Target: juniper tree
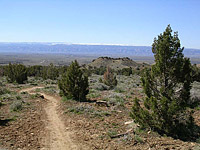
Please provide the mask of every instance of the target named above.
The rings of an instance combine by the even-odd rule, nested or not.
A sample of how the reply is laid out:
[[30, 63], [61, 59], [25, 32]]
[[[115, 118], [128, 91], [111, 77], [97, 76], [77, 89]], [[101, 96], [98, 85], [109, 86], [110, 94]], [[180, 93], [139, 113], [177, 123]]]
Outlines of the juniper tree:
[[117, 81], [116, 77], [112, 71], [110, 67], [107, 67], [107, 69], [105, 73], [104, 74], [104, 83], [112, 88], [116, 86], [117, 85]]
[[47, 78], [53, 80], [55, 80], [58, 76], [58, 70], [51, 62], [50, 64], [47, 68]]
[[68, 68], [66, 73], [62, 75], [61, 79], [59, 80], [58, 85], [60, 89], [60, 94], [69, 98], [72, 98], [78, 101], [82, 101], [86, 100], [86, 96], [88, 93], [89, 92], [88, 87], [88, 77], [84, 75], [82, 70], [81, 70], [79, 65], [77, 61], [75, 59], [75, 61], [71, 63], [71, 64]]
[[25, 80], [26, 82], [27, 78], [27, 70], [26, 66], [25, 66], [21, 64], [12, 64], [10, 63], [7, 68], [6, 74], [7, 76], [8, 81], [11, 82], [16, 82], [20, 84], [24, 83]]
[[172, 135], [171, 136], [184, 139], [188, 135], [191, 133], [193, 125], [193, 119], [190, 111], [188, 111], [190, 95], [191, 84], [192, 80], [191, 71], [191, 64], [189, 59], [184, 57], [183, 52], [184, 48], [181, 48], [180, 41], [178, 37], [178, 33], [176, 31], [172, 36], [172, 30], [169, 24], [165, 31], [156, 38], [154, 40], [152, 47], [152, 51], [154, 55], [155, 60], [155, 64], [150, 69], [145, 71], [141, 79], [143, 87], [146, 97], [142, 106], [141, 107], [141, 102], [137, 99], [135, 99], [131, 114], [134, 120], [142, 126], [140, 127], [148, 127], [162, 134]]

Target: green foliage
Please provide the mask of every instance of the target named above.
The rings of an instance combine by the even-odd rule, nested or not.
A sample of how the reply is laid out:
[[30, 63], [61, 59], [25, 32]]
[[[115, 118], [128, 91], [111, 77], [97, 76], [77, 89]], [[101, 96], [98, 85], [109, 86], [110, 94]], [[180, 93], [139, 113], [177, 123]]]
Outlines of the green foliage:
[[[0, 96], [5, 93], [4, 92], [4, 91], [2, 87], [2, 83], [0, 81]], [[2, 105], [1, 98], [1, 96], [0, 99], [0, 107]]]
[[111, 114], [110, 112], [101, 110], [97, 110], [93, 107], [89, 105], [80, 105], [78, 106], [73, 107], [68, 108], [68, 112], [74, 113], [77, 114], [84, 114], [93, 118], [94, 117], [99, 117], [110, 116]]
[[17, 95], [16, 98], [17, 100], [21, 100], [22, 99], [21, 96]]
[[14, 101], [10, 106], [10, 110], [13, 111], [20, 111], [22, 108], [22, 101]]
[[74, 99], [78, 101], [82, 101], [86, 100], [86, 96], [88, 93], [89, 92], [88, 87], [89, 87], [88, 82], [88, 77], [84, 75], [82, 70], [81, 70], [79, 65], [77, 61], [75, 60], [76, 61], [72, 62], [68, 69], [66, 73], [62, 75], [61, 79], [58, 81], [58, 85], [60, 89], [60, 92], [61, 96], [66, 96], [66, 97]]
[[92, 75], [92, 71], [88, 69], [87, 68], [85, 64], [81, 66], [81, 68], [83, 72], [84, 75], [90, 77]]
[[51, 63], [50, 65], [46, 66], [34, 65], [36, 66], [31, 66], [27, 68], [28, 70], [28, 76], [41, 77], [46, 80], [47, 79], [56, 80], [59, 76], [59, 74], [62, 74], [66, 72], [68, 67], [69, 66], [55, 66]]
[[138, 134], [134, 135], [134, 140], [139, 143], [144, 143], [143, 139], [138, 135], [136, 135]]
[[113, 130], [110, 129], [107, 133], [107, 135], [111, 138], [112, 138], [118, 134], [116, 130], [112, 129]]
[[129, 75], [133, 74], [133, 70], [130, 66], [129, 68], [124, 68], [120, 70], [117, 71], [117, 74], [120, 75], [131, 76]]
[[24, 65], [20, 64], [11, 64], [11, 63], [7, 66], [7, 70], [6, 73], [8, 81], [12, 83], [15, 82], [16, 82], [20, 84], [25, 83], [23, 82], [27, 80], [27, 69]]
[[64, 96], [62, 96], [61, 100], [62, 102], [66, 102], [66, 101], [70, 100], [70, 99]]
[[108, 103], [109, 105], [113, 105], [114, 107], [114, 105], [118, 106], [122, 106], [123, 107], [124, 106], [124, 102], [125, 102], [124, 98], [123, 98], [119, 96], [115, 96], [115, 97], [108, 99]]
[[31, 66], [27, 68], [28, 72], [27, 70], [28, 76], [41, 77], [42, 71], [44, 66], [36, 65], [32, 66]]
[[10, 90], [9, 90], [6, 88], [0, 85], [0, 95], [6, 94], [9, 93], [7, 94], [11, 93]]
[[192, 115], [188, 108], [189, 106], [190, 92], [192, 79], [191, 72], [192, 71], [190, 61], [188, 58], [184, 58], [183, 53], [183, 48], [180, 48], [180, 41], [176, 32], [172, 36], [172, 30], [169, 25], [164, 32], [164, 33], [159, 35], [157, 40], [155, 37], [152, 47], [152, 52], [154, 53], [155, 61], [156, 62], [151, 68], [145, 71], [141, 80], [146, 97], [144, 101], [144, 107], [142, 107], [140, 101], [137, 99], [135, 99], [131, 114], [132, 118], [143, 127], [151, 128], [159, 133], [169, 135], [178, 138], [184, 139], [192, 133], [193, 125], [193, 120]]
[[106, 70], [106, 67], [100, 66], [102, 67], [96, 68], [98, 67], [94, 67], [88, 66], [88, 70], [92, 73], [99, 75], [103, 75]]
[[197, 67], [195, 63], [192, 67], [192, 75], [193, 81], [195, 81], [200, 82], [200, 68]]
[[118, 93], [124, 93], [125, 91], [120, 87], [115, 87], [114, 91]]
[[99, 79], [100, 84], [101, 83], [103, 83], [103, 81], [101, 77]]
[[47, 67], [43, 68], [43, 70], [42, 75], [43, 79], [48, 79], [55, 80], [57, 78], [59, 74], [58, 75], [58, 70], [52, 63]]
[[107, 67], [107, 70], [104, 74], [104, 84], [105, 84], [111, 87], [112, 88], [116, 86], [117, 85], [117, 81], [116, 77], [109, 67]]
[[0, 66], [0, 77], [6, 76], [6, 70], [7, 66]]
[[90, 93], [86, 96], [89, 98], [96, 98], [100, 96], [100, 94], [98, 93]]
[[30, 97], [32, 99], [36, 99], [41, 97], [41, 94], [37, 93], [35, 94], [31, 94]]

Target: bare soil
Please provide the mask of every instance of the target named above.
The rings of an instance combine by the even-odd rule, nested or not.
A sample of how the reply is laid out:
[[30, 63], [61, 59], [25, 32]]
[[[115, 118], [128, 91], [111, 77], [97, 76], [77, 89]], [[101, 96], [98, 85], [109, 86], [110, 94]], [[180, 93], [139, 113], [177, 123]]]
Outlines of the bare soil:
[[[43, 92], [38, 92], [45, 97], [44, 98], [30, 99], [24, 100], [26, 104], [30, 103], [31, 104], [26, 106], [19, 112], [14, 113], [9, 111], [9, 105], [5, 105], [1, 106], [1, 114], [4, 114], [2, 120], [10, 117], [17, 116], [15, 120], [9, 122], [4, 125], [0, 125], [0, 149], [4, 148], [10, 150], [64, 150], [79, 149], [94, 150], [98, 149], [119, 150], [125, 149], [132, 150], [169, 150], [173, 149], [182, 150], [200, 150], [200, 145], [195, 142], [183, 141], [169, 137], [161, 136], [151, 131], [147, 132], [137, 130], [136, 128], [128, 134], [116, 138], [112, 138], [113, 135], [124, 133], [134, 127], [133, 124], [128, 124], [126, 123], [132, 121], [129, 114], [132, 103], [131, 101], [125, 102], [125, 106], [121, 106], [117, 108], [114, 106], [110, 106], [98, 105], [94, 102], [78, 102], [70, 100], [63, 102], [57, 94], [47, 94]], [[195, 110], [194, 116], [196, 124], [200, 126], [200, 110]], [[31, 94], [35, 93], [34, 90], [41, 87], [37, 86], [20, 90], [20, 92], [27, 92]], [[87, 110], [83, 111], [77, 112], [72, 108], [83, 108]], [[100, 96], [92, 100], [99, 100], [102, 95], [107, 93], [103, 90]]]
[[[90, 116], [89, 114], [78, 114], [74, 113], [66, 112], [67, 108], [79, 105], [78, 103], [69, 101], [60, 106], [66, 113], [62, 115], [66, 117], [65, 123], [68, 124], [69, 128], [72, 129], [75, 135], [73, 140], [78, 140], [82, 145], [87, 144], [91, 149], [96, 150], [120, 150], [124, 149], [129, 150], [169, 150], [173, 149], [178, 150], [199, 150], [200, 148], [199, 144], [194, 142], [187, 142], [176, 139], [169, 137], [165, 137], [161, 136], [156, 133], [152, 132], [136, 131], [131, 132], [128, 134], [115, 138], [111, 138], [109, 134], [115, 134], [126, 133], [132, 126], [125, 123], [133, 120], [126, 116], [128, 116], [127, 110], [122, 110], [114, 113], [109, 116], [97, 117]], [[89, 105], [95, 107], [98, 109], [112, 109], [108, 108], [97, 106], [93, 103], [85, 103], [84, 105]], [[200, 111], [195, 113], [195, 120], [198, 120]]]
[[[72, 134], [69, 130], [67, 131], [63, 121], [62, 121], [60, 116], [57, 110], [58, 105], [60, 101], [60, 98], [51, 96], [44, 93], [39, 93], [42, 95], [43, 95], [47, 102], [45, 107], [44, 108], [47, 117], [46, 118], [47, 123], [46, 127], [48, 131], [49, 131], [47, 135], [43, 140], [43, 141], [45, 144], [45, 146], [41, 149], [44, 150], [48, 150], [46, 149], [55, 150], [71, 150], [78, 149], [78, 148], [72, 141], [70, 137], [71, 133]], [[30, 92], [38, 88], [43, 88], [41, 87], [32, 87], [34, 88], [30, 88], [20, 91], [23, 92], [27, 92], [32, 93]]]
[[[44, 99], [36, 100], [35, 107], [32, 109], [29, 108], [20, 113], [22, 115], [15, 121], [11, 121], [4, 125], [0, 126], [0, 148], [14, 149], [33, 150], [65, 150], [84, 149], [84, 148], [74, 144], [71, 138], [73, 134], [71, 130], [67, 130], [65, 125], [61, 118], [60, 114], [58, 110], [58, 106], [60, 101], [60, 97], [51, 96], [44, 93], [39, 93], [44, 96]], [[33, 90], [43, 87], [32, 87], [28, 88], [18, 91], [21, 92], [27, 92], [31, 94], [34, 94]], [[2, 110], [8, 111], [9, 108], [5, 106]]]
[[[0, 149], [3, 148], [11, 150], [21, 149], [22, 150], [34, 150], [39, 149], [45, 145], [42, 142], [43, 137], [47, 136], [46, 135], [45, 122], [46, 114], [43, 108], [43, 106], [47, 103], [42, 99], [33, 99], [27, 98], [24, 105], [22, 110], [19, 112], [11, 112], [9, 108], [9, 99], [8, 101], [5, 105], [1, 106], [1, 115], [0, 136]], [[6, 119], [11, 118], [11, 121], [10, 121]], [[4, 124], [2, 120], [4, 120], [6, 124]]]

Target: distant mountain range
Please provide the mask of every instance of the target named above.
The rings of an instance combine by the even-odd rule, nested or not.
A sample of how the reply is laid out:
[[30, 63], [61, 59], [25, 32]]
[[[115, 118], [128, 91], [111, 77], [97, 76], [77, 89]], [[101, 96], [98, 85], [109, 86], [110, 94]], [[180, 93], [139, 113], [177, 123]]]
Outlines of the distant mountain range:
[[[105, 56], [114, 56], [118, 57], [118, 56], [122, 57], [133, 56], [153, 56], [153, 54], [150, 46], [134, 46], [114, 45], [95, 45], [87, 44], [75, 44], [55, 43], [5, 43], [1, 42], [0, 45], [0, 54], [1, 52], [12, 53], [57, 53], [72, 54], [76, 55], [76, 54], [80, 55], [84, 55]], [[184, 52], [185, 56], [190, 57], [200, 57], [200, 49], [193, 49], [185, 48]]]

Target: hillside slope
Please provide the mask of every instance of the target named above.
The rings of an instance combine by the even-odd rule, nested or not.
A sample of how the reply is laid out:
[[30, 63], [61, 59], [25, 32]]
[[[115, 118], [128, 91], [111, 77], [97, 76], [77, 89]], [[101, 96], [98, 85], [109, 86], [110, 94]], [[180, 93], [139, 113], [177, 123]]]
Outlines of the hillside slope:
[[100, 57], [98, 58], [93, 60], [92, 63], [89, 64], [89, 66], [98, 68], [102, 67], [106, 67], [108, 66], [112, 68], [112, 69], [116, 69], [117, 71], [117, 69], [130, 68], [128, 67], [134, 68], [147, 66], [148, 64], [143, 63], [141, 64], [142, 63], [137, 63], [131, 59], [127, 57], [119, 58], [104, 57]]

